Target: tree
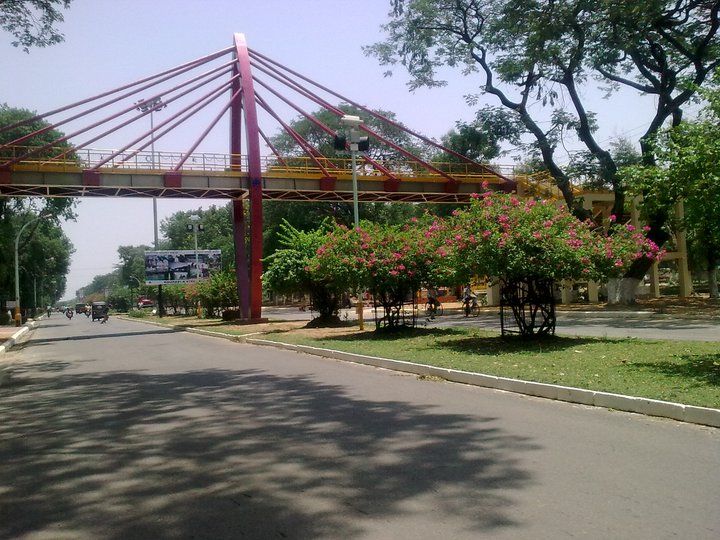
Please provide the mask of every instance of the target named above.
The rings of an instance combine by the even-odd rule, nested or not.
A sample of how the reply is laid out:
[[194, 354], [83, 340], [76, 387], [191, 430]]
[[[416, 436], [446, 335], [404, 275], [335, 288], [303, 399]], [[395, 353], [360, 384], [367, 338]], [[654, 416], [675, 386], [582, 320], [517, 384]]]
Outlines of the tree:
[[64, 41], [64, 36], [56, 30], [55, 24], [63, 21], [64, 17], [60, 9], [68, 9], [72, 0], [1, 0], [0, 5], [0, 26], [14, 37], [13, 46], [22, 48], [25, 52], [29, 52], [30, 47], [44, 47]]
[[235, 265], [234, 252], [232, 209], [230, 203], [220, 207], [212, 206], [206, 210], [200, 209], [193, 211], [180, 211], [175, 213], [161, 223], [161, 230], [167, 241], [161, 243], [161, 249], [194, 249], [194, 233], [186, 226], [191, 223], [190, 216], [195, 215], [199, 216], [204, 229], [198, 233], [198, 249], [220, 249], [222, 253], [222, 270], [234, 269]]
[[[582, 91], [591, 80], [606, 86], [609, 98], [617, 88], [631, 89], [653, 97], [656, 106], [647, 129], [640, 139], [643, 161], [651, 165], [655, 158], [649, 142], [667, 120], [676, 125], [681, 122], [684, 108], [720, 61], [718, 57], [719, 3], [702, 0], [665, 0], [596, 2], [588, 0], [392, 0], [391, 20], [383, 26], [388, 38], [365, 49], [368, 54], [377, 57], [383, 65], [403, 64], [412, 77], [411, 88], [446, 84], [436, 76], [440, 66], [461, 67], [466, 75], [480, 75], [480, 92], [496, 98], [509, 121], [519, 123], [541, 156], [544, 164], [562, 192], [567, 206], [580, 216], [586, 217], [573, 195], [567, 169], [558, 164], [556, 151], [563, 132], [573, 132], [597, 163], [599, 177], [615, 191], [614, 215], [622, 215], [625, 204], [625, 189], [617, 172], [618, 166], [611, 153], [595, 136], [598, 118], [588, 107]], [[664, 226], [669, 215], [662, 210], [648, 216], [651, 238], [661, 246], [669, 238]], [[640, 279], [648, 269], [648, 261], [637, 261], [628, 271], [628, 277]], [[548, 129], [542, 126], [545, 119], [551, 120]]]
[[717, 268], [720, 259], [720, 90], [703, 92], [710, 102], [697, 121], [682, 123], [659, 134], [654, 141], [654, 150], [657, 156], [656, 165], [639, 165], [621, 170], [628, 180], [632, 191], [643, 195], [642, 210], [646, 213], [668, 212], [680, 199], [684, 202], [685, 220], [677, 225], [687, 230], [690, 239], [705, 260], [709, 281], [711, 298], [718, 298]]
[[361, 227], [350, 229], [341, 225], [328, 234], [324, 242], [308, 265], [308, 270], [312, 278], [335, 284], [337, 288], [356, 292], [371, 291], [375, 302], [383, 308], [383, 317], [375, 322], [379, 327], [394, 329], [403, 325], [403, 307], [407, 302], [414, 303], [414, 297], [421, 286], [430, 284], [452, 282], [456, 269], [444, 261], [447, 251], [441, 241], [445, 239], [437, 233], [442, 227], [442, 219], [427, 215], [423, 220], [414, 219], [403, 225], [362, 222]]
[[326, 235], [332, 227], [331, 221], [326, 219], [319, 227], [312, 231], [302, 231], [294, 227], [287, 221], [282, 222], [278, 236], [279, 248], [264, 260], [267, 264], [263, 277], [263, 282], [268, 289], [280, 294], [310, 294], [312, 309], [320, 314], [315, 325], [339, 323], [338, 315], [341, 299], [347, 289], [338, 283], [338, 279], [327, 279], [311, 272], [309, 266], [326, 239]]
[[494, 194], [488, 191], [476, 198], [467, 209], [456, 212], [442, 234], [445, 238], [442, 248], [450, 253], [449, 263], [468, 281], [469, 276], [478, 275], [490, 276], [500, 279], [502, 302], [510, 308], [518, 330], [523, 335], [553, 333], [555, 324], [554, 305], [554, 283], [564, 279], [600, 280], [618, 276], [639, 258], [654, 261], [661, 255], [659, 248], [631, 225], [615, 225], [611, 235], [597, 229], [590, 220], [580, 221], [565, 208], [548, 201], [522, 200], [513, 195]]
[[[0, 197], [0, 301], [4, 310], [5, 299], [14, 298], [14, 244], [16, 236], [25, 223], [41, 214], [49, 216], [45, 219], [36, 221], [23, 232], [19, 242], [20, 263], [24, 269], [21, 273], [21, 298], [33, 298], [33, 287], [37, 285], [39, 295], [46, 301], [53, 303], [63, 296], [70, 259], [73, 247], [57, 223], [61, 220], [74, 219], [74, 199], [56, 198], [12, 198]], [[0, 107], [0, 126], [6, 126], [34, 116], [34, 111], [14, 108], [2, 103]], [[46, 127], [47, 123], [38, 120], [28, 125], [15, 128], [0, 133], [0, 145]], [[59, 131], [51, 130], [30, 139], [26, 144], [41, 145], [54, 138], [63, 136]], [[0, 151], [0, 162], [4, 156], [7, 150]], [[25, 276], [35, 276], [34, 283], [32, 279]]]

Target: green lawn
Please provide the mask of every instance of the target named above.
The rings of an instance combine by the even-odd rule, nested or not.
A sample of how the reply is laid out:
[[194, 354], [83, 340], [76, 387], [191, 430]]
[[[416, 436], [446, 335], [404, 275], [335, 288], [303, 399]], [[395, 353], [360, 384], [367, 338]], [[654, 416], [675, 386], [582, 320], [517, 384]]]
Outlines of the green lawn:
[[534, 342], [500, 337], [494, 333], [478, 330], [452, 329], [417, 329], [411, 331], [377, 335], [373, 332], [340, 334], [332, 337], [316, 338], [300, 333], [270, 333], [265, 338], [274, 340], [408, 361], [441, 367], [534, 381], [663, 400], [720, 409], [720, 347], [719, 343], [559, 337]]

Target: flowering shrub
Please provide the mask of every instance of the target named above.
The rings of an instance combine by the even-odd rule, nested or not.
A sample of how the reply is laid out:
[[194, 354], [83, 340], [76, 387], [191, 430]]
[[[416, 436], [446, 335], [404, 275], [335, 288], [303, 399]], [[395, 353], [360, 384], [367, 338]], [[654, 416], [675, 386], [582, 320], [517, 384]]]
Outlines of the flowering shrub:
[[442, 256], [447, 250], [437, 245], [443, 240], [440, 232], [445, 225], [438, 220], [430, 223], [428, 217], [422, 227], [417, 221], [402, 226], [365, 223], [360, 228], [352, 229], [340, 226], [328, 235], [325, 243], [318, 251], [310, 267], [313, 274], [327, 280], [332, 280], [356, 291], [364, 289], [371, 291], [378, 303], [382, 305], [387, 326], [394, 327], [400, 323], [402, 304], [413, 296], [422, 285], [439, 278], [450, 266], [441, 262]]
[[589, 279], [598, 280], [621, 275], [635, 259], [642, 257], [656, 259], [659, 255], [659, 248], [631, 226], [615, 226], [610, 235], [598, 230], [592, 221], [578, 221], [566, 208], [547, 201], [521, 200], [517, 196], [487, 192], [473, 198], [468, 209], [454, 213], [447, 229], [448, 239], [446, 243], [453, 251], [454, 262], [466, 273], [499, 277], [505, 280], [530, 279], [558, 280], [565, 279]]
[[516, 196], [487, 192], [480, 195], [475, 195], [468, 209], [454, 213], [447, 228], [446, 246], [453, 251], [452, 258], [462, 274], [496, 276], [500, 278], [502, 303], [510, 307], [519, 333], [525, 335], [554, 333], [555, 324], [553, 282], [564, 279], [585, 279], [598, 280], [621, 275], [635, 259], [644, 257], [654, 260], [661, 255], [657, 246], [632, 226], [613, 225], [610, 235], [598, 229], [592, 221], [581, 222], [569, 213], [566, 208], [547, 201], [521, 200]]

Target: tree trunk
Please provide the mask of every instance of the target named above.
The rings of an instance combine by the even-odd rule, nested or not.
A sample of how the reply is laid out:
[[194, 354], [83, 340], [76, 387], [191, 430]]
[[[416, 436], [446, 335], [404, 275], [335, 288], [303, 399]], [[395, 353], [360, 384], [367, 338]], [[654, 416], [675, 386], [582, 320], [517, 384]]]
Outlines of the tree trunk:
[[708, 253], [707, 259], [708, 267], [707, 265], [708, 274], [708, 278], [710, 297], [717, 299], [719, 296], [717, 276], [717, 266], [718, 262], [717, 257], [714, 251]]
[[641, 279], [630, 277], [625, 277], [620, 280], [617, 292], [617, 300], [619, 304], [628, 305], [636, 304], [636, 292], [638, 287], [641, 282]]

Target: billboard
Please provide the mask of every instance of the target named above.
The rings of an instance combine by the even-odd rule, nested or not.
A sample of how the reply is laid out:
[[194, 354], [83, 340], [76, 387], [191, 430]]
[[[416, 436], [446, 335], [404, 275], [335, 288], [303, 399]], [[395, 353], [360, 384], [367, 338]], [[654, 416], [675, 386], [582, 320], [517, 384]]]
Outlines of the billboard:
[[165, 250], [163, 251], [145, 251], [145, 285], [152, 285], [177, 284], [191, 283], [199, 279], [207, 279], [212, 272], [221, 270], [221, 250]]

